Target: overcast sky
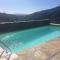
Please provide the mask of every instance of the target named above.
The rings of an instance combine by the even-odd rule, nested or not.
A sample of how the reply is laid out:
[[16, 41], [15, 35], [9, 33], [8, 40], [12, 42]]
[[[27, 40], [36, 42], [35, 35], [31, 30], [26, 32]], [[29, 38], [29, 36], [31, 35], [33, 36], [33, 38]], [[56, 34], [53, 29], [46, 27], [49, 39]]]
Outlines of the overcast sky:
[[0, 12], [8, 13], [13, 14], [29, 14], [34, 12], [43, 10], [52, 8], [58, 6], [60, 6], [60, 0], [0, 0]]

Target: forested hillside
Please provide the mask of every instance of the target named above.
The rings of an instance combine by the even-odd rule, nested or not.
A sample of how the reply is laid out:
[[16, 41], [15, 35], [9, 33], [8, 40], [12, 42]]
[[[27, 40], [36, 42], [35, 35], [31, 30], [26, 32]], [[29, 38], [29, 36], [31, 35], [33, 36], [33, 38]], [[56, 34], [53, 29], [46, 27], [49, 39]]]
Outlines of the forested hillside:
[[0, 22], [17, 22], [21, 21], [34, 20], [40, 20], [47, 19], [51, 19], [51, 21], [55, 19], [58, 20], [60, 20], [60, 6], [50, 9], [45, 10], [36, 12], [28, 15], [18, 15], [14, 14], [16, 15], [12, 14], [0, 13]]

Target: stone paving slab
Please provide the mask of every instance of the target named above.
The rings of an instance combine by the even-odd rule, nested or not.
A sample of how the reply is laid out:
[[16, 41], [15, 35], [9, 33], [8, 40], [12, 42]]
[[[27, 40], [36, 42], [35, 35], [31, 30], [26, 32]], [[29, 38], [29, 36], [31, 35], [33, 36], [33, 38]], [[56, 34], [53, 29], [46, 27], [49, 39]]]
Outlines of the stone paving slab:
[[60, 37], [59, 37], [57, 38], [56, 38], [51, 41], [49, 41], [45, 43], [38, 46], [33, 47], [22, 52], [16, 54], [20, 57], [20, 60], [60, 60]]

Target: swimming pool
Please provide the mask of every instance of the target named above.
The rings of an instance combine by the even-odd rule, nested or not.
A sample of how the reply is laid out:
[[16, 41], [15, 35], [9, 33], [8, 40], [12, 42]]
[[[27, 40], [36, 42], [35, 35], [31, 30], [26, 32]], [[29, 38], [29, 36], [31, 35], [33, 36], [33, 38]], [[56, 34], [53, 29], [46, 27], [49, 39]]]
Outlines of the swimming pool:
[[16, 31], [2, 34], [0, 34], [0, 40], [4, 42], [2, 43], [5, 43], [10, 49], [12, 53], [19, 52], [19, 51], [23, 51], [23, 50], [31, 47], [34, 46], [44, 43], [53, 39], [60, 36], [60, 26], [56, 27], [58, 26], [52, 26], [48, 25], [50, 26], [46, 26], [34, 28], [20, 31]]

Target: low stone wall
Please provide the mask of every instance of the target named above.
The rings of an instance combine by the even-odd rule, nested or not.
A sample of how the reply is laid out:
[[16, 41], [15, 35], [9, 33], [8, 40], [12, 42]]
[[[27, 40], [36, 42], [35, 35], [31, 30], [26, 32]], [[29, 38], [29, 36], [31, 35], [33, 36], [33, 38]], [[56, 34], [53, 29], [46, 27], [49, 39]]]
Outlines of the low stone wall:
[[36, 21], [26, 21], [18, 22], [14, 23], [16, 22], [6, 23], [0, 23], [0, 31], [8, 31], [19, 30], [26, 29], [30, 28], [37, 27], [49, 24], [49, 20], [46, 20], [42, 21], [38, 20]]

